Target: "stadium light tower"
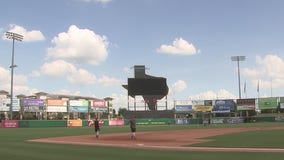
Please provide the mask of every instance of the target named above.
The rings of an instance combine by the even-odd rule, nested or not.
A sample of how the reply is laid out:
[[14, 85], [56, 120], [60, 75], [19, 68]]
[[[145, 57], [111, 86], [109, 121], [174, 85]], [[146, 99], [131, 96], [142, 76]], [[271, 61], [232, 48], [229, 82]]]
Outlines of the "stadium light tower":
[[6, 36], [8, 39], [12, 39], [13, 40], [12, 47], [12, 59], [10, 69], [11, 67], [11, 88], [10, 95], [11, 93], [10, 102], [10, 114], [11, 118], [10, 118], [12, 121], [13, 117], [13, 80], [14, 68], [18, 66], [14, 64], [14, 48], [15, 40], [17, 41], [21, 41], [23, 40], [23, 36], [19, 34], [11, 32], [6, 32]]
[[241, 99], [241, 95], [240, 80], [240, 72], [239, 61], [243, 61], [247, 58], [244, 56], [232, 56], [231, 59], [233, 61], [237, 61], [238, 73], [238, 80], [239, 94], [239, 99]]

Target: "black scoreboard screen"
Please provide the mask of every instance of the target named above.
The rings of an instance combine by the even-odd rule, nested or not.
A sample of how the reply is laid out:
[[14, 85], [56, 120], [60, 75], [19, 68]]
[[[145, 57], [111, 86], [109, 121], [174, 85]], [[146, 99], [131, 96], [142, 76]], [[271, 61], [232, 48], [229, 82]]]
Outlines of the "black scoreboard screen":
[[168, 87], [166, 83], [166, 79], [164, 78], [128, 78], [128, 95], [166, 95], [168, 94]]

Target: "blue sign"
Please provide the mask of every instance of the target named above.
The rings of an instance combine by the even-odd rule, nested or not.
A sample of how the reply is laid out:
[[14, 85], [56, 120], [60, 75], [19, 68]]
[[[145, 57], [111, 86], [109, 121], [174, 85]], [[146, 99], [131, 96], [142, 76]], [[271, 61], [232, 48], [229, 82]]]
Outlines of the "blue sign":
[[235, 110], [235, 102], [232, 100], [217, 100], [216, 99], [215, 104], [213, 108], [212, 113], [230, 113], [230, 112]]
[[192, 105], [176, 105], [175, 110], [178, 112], [193, 112], [194, 111]]

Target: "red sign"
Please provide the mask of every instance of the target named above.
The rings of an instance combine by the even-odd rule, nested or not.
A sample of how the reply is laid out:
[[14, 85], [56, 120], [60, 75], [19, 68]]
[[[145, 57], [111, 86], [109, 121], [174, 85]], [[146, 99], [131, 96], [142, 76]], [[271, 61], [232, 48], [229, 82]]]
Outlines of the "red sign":
[[109, 120], [109, 126], [124, 126], [124, 120]]
[[106, 107], [106, 102], [104, 101], [93, 101], [92, 104], [93, 107]]
[[2, 120], [2, 128], [19, 128], [19, 122], [16, 120]]

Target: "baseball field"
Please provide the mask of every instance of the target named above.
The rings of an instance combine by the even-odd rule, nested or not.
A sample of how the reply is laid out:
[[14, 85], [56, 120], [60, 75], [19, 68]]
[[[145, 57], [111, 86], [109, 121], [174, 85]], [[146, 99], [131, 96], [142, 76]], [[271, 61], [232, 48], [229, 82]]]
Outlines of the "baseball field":
[[275, 123], [228, 124], [204, 126], [202, 125], [137, 125], [137, 140], [130, 140], [129, 126], [119, 127], [103, 127], [101, 130], [101, 136], [99, 140], [95, 138], [93, 128], [85, 127], [81, 128], [26, 128], [4, 129], [0, 128], [0, 158], [4, 160], [48, 160], [52, 159], [69, 160], [114, 160], [128, 160], [132, 159], [139, 160], [151, 159], [176, 160], [238, 160], [242, 159], [255, 160], [270, 160], [283, 159], [284, 155], [284, 123]]

